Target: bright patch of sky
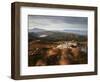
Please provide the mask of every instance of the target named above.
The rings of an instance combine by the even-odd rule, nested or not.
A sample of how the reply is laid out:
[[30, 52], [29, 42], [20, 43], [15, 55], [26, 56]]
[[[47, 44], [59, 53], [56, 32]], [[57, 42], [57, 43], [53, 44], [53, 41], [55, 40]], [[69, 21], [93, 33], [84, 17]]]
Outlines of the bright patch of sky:
[[75, 17], [61, 16], [44, 16], [40, 15], [42, 16], [38, 15], [29, 15], [28, 18], [28, 28], [31, 29], [37, 28], [41, 29], [50, 30], [81, 30], [79, 31], [83, 30], [81, 31], [87, 31], [88, 25], [88, 18], [86, 17]]

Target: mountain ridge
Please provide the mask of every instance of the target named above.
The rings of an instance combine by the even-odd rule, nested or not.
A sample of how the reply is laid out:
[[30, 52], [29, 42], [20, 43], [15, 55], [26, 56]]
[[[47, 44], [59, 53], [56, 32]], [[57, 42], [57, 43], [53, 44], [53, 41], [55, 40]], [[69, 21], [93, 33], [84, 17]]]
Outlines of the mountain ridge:
[[50, 32], [64, 32], [76, 34], [83, 35], [87, 35], [87, 31], [81, 30], [82, 31], [78, 30], [65, 30], [67, 29], [61, 30], [48, 30], [37, 28], [32, 28], [34, 29], [29, 29], [28, 32], [33, 32], [38, 33], [45, 32], [43, 33]]

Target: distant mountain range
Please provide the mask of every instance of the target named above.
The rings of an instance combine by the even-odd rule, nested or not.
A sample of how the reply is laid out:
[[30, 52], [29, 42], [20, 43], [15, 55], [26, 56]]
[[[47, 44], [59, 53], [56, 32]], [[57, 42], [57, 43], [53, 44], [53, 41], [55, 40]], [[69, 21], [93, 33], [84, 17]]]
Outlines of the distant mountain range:
[[[55, 30], [51, 32], [64, 32], [77, 34], [82, 35], [87, 35], [87, 31], [79, 30]], [[38, 32], [49, 31], [47, 30], [37, 28], [32, 28], [34, 29], [30, 29], [29, 32], [35, 32], [36, 33]]]
[[34, 40], [38, 40], [36, 39], [43, 41], [53, 41], [66, 40], [78, 40], [82, 41], [87, 39], [87, 35], [86, 37], [87, 33], [85, 32], [72, 30], [68, 30], [60, 31], [59, 30], [53, 31], [44, 30], [44, 29], [35, 28], [30, 30], [29, 31], [28, 33], [29, 41]]
[[30, 32], [37, 32], [46, 31], [44, 29], [34, 28], [32, 29], [27, 30]]
[[87, 31], [80, 30], [82, 31], [78, 30], [65, 30], [62, 32], [72, 33], [82, 35], [87, 35]]

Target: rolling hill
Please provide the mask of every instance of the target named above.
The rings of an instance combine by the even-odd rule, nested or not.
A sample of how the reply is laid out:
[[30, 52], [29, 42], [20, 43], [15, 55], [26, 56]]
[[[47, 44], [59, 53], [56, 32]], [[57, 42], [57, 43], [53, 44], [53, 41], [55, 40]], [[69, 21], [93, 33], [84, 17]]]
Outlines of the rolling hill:
[[87, 40], [87, 36], [83, 33], [83, 35], [81, 32], [81, 34], [77, 32], [67, 31], [62, 32], [64, 31], [50, 31], [42, 29], [35, 28], [30, 30], [29, 29], [28, 35], [29, 41], [35, 40], [46, 41], [53, 41], [51, 42], [56, 41], [66, 41], [64, 40], [68, 41], [73, 40], [82, 41], [86, 41]]

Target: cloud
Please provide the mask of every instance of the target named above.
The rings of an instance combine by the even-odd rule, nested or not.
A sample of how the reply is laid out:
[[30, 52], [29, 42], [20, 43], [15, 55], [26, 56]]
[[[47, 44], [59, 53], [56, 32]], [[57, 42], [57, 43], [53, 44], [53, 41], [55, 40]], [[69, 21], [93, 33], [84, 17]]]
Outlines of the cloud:
[[48, 30], [82, 30], [87, 31], [87, 25], [88, 21], [87, 23], [88, 19], [85, 17], [69, 17], [61, 16], [63, 17], [59, 16], [43, 16], [33, 15], [29, 15], [28, 20], [29, 18], [28, 22], [29, 26], [29, 29], [38, 28], [40, 28]]

